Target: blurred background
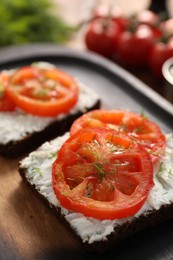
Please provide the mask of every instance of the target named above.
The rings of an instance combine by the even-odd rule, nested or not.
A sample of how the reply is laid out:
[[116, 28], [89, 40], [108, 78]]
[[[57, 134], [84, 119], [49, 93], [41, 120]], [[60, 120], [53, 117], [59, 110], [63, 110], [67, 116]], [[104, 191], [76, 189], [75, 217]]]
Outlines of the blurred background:
[[76, 26], [87, 19], [92, 17], [94, 10], [103, 5], [109, 8], [118, 7], [121, 11], [122, 16], [128, 17], [151, 7], [151, 4], [154, 4], [155, 8], [161, 11], [165, 5], [169, 14], [169, 18], [173, 16], [173, 0], [163, 1], [165, 0], [134, 0], [129, 2], [128, 0], [84, 0], [86, 1], [78, 0], [36, 0], [32, 1], [20, 0], [0, 0], [0, 28], [1, 32], [0, 39], [0, 46], [3, 46], [13, 44], [20, 44], [34, 42], [40, 42], [45, 41], [49, 42], [66, 43], [75, 47], [80, 48], [85, 47], [84, 39], [79, 37], [75, 38], [77, 32], [77, 36], [82, 34], [83, 27], [80, 27], [80, 30], [76, 30]]
[[[154, 6], [154, 12], [156, 11], [162, 15], [162, 11], [168, 12], [169, 18], [173, 17], [173, 0], [153, 0], [155, 1], [147, 0], [134, 0], [130, 1], [126, 0], [84, 0], [86, 1], [78, 0], [51, 0], [54, 4], [58, 6], [59, 14], [70, 24], [74, 26], [92, 16], [92, 12], [100, 6], [107, 6], [108, 8], [111, 6], [115, 6], [119, 7], [121, 11], [123, 16], [128, 17], [148, 8], [153, 9]], [[81, 30], [78, 33], [77, 38], [71, 39], [68, 45], [82, 49], [85, 48], [85, 44], [84, 39], [82, 34], [86, 32]]]
[[32, 43], [42, 43], [46, 42], [56, 44], [61, 44], [75, 49], [91, 51], [103, 56], [121, 65], [150, 86], [162, 95], [164, 95], [161, 85], [163, 79], [162, 66], [165, 61], [173, 57], [173, 0], [134, 0], [132, 1], [124, 0], [36, 0], [32, 1], [20, 0], [0, 0], [0, 47]]

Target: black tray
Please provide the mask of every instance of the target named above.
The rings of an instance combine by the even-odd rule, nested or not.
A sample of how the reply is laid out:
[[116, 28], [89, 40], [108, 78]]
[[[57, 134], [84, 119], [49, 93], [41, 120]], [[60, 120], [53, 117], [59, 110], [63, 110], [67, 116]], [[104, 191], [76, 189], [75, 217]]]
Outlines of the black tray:
[[[99, 56], [90, 53], [80, 52], [54, 45], [44, 44], [34, 44], [36, 45], [16, 46], [17, 47], [4, 48], [0, 50], [0, 70], [13, 68], [29, 64], [34, 61], [47, 61], [53, 63], [76, 77], [98, 93], [103, 102], [101, 106], [105, 108], [126, 109], [133, 111], [146, 113], [149, 117], [157, 122], [166, 133], [172, 131], [173, 125], [173, 105], [170, 103], [139, 80], [123, 69], [115, 64]], [[77, 259], [136, 259], [170, 259], [173, 254], [173, 224], [171, 220], [154, 228], [147, 230], [135, 235], [131, 238], [126, 240], [118, 250], [111, 250], [102, 255], [90, 255], [85, 253], [77, 252], [70, 253], [66, 252], [57, 253], [51, 252], [51, 249], [47, 251], [44, 250], [37, 259], [52, 259], [51, 257], [64, 260], [66, 256], [74, 257]], [[7, 257], [3, 259], [16, 259], [16, 256], [10, 248], [10, 244], [4, 246], [5, 242], [0, 237], [0, 257]], [[17, 259], [21, 259], [19, 255]]]

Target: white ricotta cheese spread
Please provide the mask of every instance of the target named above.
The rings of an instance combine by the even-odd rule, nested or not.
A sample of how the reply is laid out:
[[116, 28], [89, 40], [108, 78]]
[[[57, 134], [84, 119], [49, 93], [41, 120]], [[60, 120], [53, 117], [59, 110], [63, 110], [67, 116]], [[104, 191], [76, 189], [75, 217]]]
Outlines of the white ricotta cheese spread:
[[68, 137], [70, 133], [67, 133], [63, 136], [55, 139], [50, 142], [45, 143], [37, 150], [33, 152], [27, 157], [21, 161], [21, 166], [19, 167], [26, 169], [26, 177], [29, 182], [36, 187], [39, 193], [45, 197], [49, 201], [50, 205], [60, 208], [62, 213], [66, 219], [81, 238], [84, 242], [91, 243], [102, 240], [106, 240], [108, 235], [114, 231], [115, 227], [124, 223], [143, 214], [147, 214], [150, 210], [155, 209], [157, 210], [163, 205], [169, 204], [173, 202], [173, 135], [169, 134], [166, 136], [167, 140], [167, 145], [166, 150], [164, 154], [159, 162], [155, 167], [154, 174], [154, 182], [155, 184], [149, 195], [147, 200], [139, 212], [134, 216], [127, 218], [116, 220], [102, 220], [102, 221], [89, 217], [85, 217], [83, 214], [70, 211], [61, 206], [54, 193], [52, 186], [52, 175], [51, 170], [52, 164], [56, 157], [57, 150], [59, 150], [63, 143]]
[[[41, 131], [48, 125], [53, 121], [58, 120], [60, 120], [66, 116], [65, 114], [58, 115], [57, 117], [41, 117], [28, 114], [21, 110], [17, 109], [15, 111], [11, 112], [0, 112], [0, 143], [2, 144], [6, 144], [11, 141], [16, 141], [21, 139], [34, 132], [38, 132]], [[89, 88], [88, 89], [85, 85], [80, 82], [79, 83], [79, 89], [80, 87], [79, 98], [77, 104], [70, 110], [68, 114], [74, 114], [80, 111], [84, 112], [89, 108], [94, 105], [97, 101], [99, 99], [97, 94]], [[40, 62], [35, 64], [34, 65], [34, 66], [38, 66], [44, 68], [49, 68], [53, 67], [53, 65], [45, 62]], [[4, 72], [10, 74], [15, 70], [9, 70], [11, 71], [6, 71]]]

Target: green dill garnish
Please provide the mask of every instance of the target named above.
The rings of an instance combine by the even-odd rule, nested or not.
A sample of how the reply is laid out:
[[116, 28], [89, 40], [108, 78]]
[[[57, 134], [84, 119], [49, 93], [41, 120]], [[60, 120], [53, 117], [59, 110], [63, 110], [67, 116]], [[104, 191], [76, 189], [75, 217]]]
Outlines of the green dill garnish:
[[158, 180], [162, 185], [163, 187], [161, 175], [163, 174], [165, 167], [163, 162], [161, 162], [159, 168], [158, 172], [156, 176]]
[[89, 198], [91, 198], [93, 194], [93, 187], [91, 182], [89, 182], [86, 187], [85, 192], [85, 196]]
[[135, 133], [144, 133], [145, 132], [142, 128], [142, 126], [139, 126], [135, 128], [135, 130], [134, 128], [132, 132]]
[[[113, 153], [123, 151], [125, 150], [125, 147], [124, 146], [120, 144], [116, 144], [115, 142], [117, 141], [113, 139], [115, 138], [113, 137], [117, 138], [121, 138], [121, 135], [117, 135], [119, 136], [115, 135], [115, 133], [112, 133], [110, 140], [106, 143], [109, 148], [112, 154]], [[118, 133], [120, 134], [120, 132]]]
[[163, 187], [164, 187], [163, 183], [162, 182], [161, 174], [157, 173], [159, 174], [156, 175], [158, 180]]
[[36, 96], [40, 97], [44, 97], [48, 94], [49, 90], [47, 89], [40, 89], [42, 90], [38, 90], [35, 94], [36, 94]]
[[55, 158], [57, 156], [57, 152], [52, 152], [48, 158], [49, 159]]
[[164, 151], [166, 155], [167, 154], [173, 156], [173, 151]]
[[131, 145], [132, 145], [137, 142], [140, 144], [142, 143], [135, 137], [136, 136], [131, 135]]
[[161, 150], [155, 151], [147, 150], [148, 154], [155, 155], [153, 156], [160, 157], [166, 154], [171, 155], [173, 155], [173, 152], [170, 152], [163, 149], [159, 149]]
[[[91, 154], [92, 154], [95, 159], [96, 160], [98, 161], [101, 155], [98, 153], [98, 146], [100, 146], [100, 144], [95, 140], [92, 141], [94, 142], [87, 144], [86, 145], [84, 148], [85, 151], [89, 151], [90, 153]], [[82, 155], [78, 154], [79, 156], [87, 160], [88, 159], [88, 155], [80, 156]]]
[[143, 133], [143, 134], [148, 132], [142, 128], [142, 123], [143, 125], [144, 121], [147, 117], [145, 113], [144, 114], [144, 110], [143, 112], [142, 110], [140, 115], [142, 119], [141, 123], [138, 127], [134, 128], [132, 132], [135, 133]]
[[121, 145], [115, 145], [117, 146], [113, 146], [112, 145], [111, 150], [112, 153], [121, 152], [125, 151], [125, 147]]
[[164, 174], [162, 173], [164, 172], [166, 168], [164, 162], [161, 162], [160, 164], [158, 173], [160, 174]]
[[173, 169], [169, 168], [171, 169], [167, 170], [169, 176], [173, 176]]
[[50, 82], [50, 81], [46, 81], [45, 84], [46, 88], [49, 90], [57, 90], [57, 89], [59, 86], [60, 85], [56, 83], [58, 82], [56, 82], [52, 80], [51, 81], [51, 84], [47, 82]]
[[[93, 163], [94, 168], [96, 169], [97, 173], [96, 173], [98, 178], [100, 182], [101, 183], [104, 177], [106, 179], [108, 175], [112, 175], [113, 174], [116, 172], [117, 172], [118, 166], [117, 164], [116, 167], [114, 166], [115, 167], [108, 170], [104, 169], [104, 167], [102, 163], [98, 162], [97, 163]], [[110, 165], [112, 164], [108, 161], [107, 163], [106, 161], [106, 165]]]
[[32, 169], [32, 173], [35, 174], [39, 174], [42, 178], [43, 176], [43, 174], [39, 168], [39, 167], [34, 166]]
[[142, 110], [140, 114], [142, 118], [148, 118], [144, 111]]
[[168, 176], [173, 177], [173, 169], [171, 168], [168, 169], [165, 165], [164, 162], [161, 162], [159, 168], [157, 175], [156, 175], [159, 181], [159, 183], [160, 181], [162, 185], [161, 176], [162, 176], [164, 172], [168, 174]]
[[32, 62], [31, 66], [36, 66], [37, 67], [38, 66], [40, 62], [38, 61], [34, 61], [36, 62]]
[[166, 191], [162, 194], [164, 195], [168, 194], [168, 191]]
[[160, 153], [159, 155], [159, 151], [155, 151], [147, 150], [147, 153], [153, 155], [157, 157], [159, 157]]
[[102, 164], [98, 162], [99, 163], [95, 163], [92, 165], [96, 168], [97, 172], [100, 182], [101, 183], [103, 178], [106, 178], [106, 174], [104, 170], [103, 169]]

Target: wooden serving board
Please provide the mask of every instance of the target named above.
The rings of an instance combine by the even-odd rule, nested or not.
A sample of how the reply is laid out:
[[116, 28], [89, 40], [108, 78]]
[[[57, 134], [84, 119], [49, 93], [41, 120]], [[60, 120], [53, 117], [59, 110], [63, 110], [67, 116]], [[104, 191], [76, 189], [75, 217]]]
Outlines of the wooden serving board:
[[[21, 158], [13, 160], [6, 159], [1, 157], [0, 160], [0, 259], [65, 259], [69, 257], [76, 259], [161, 259], [169, 259], [173, 253], [173, 222], [169, 221], [163, 224], [135, 235], [131, 238], [124, 241], [118, 249], [113, 249], [101, 255], [92, 254], [85, 251], [81, 244], [53, 213], [32, 190], [24, 184], [18, 172], [18, 163]], [[110, 108], [118, 108], [127, 109], [138, 112], [144, 111], [147, 114], [160, 125], [164, 132], [171, 132], [173, 125], [172, 119], [173, 113], [173, 106], [143, 83], [118, 66], [98, 56], [87, 53], [80, 53], [53, 45], [30, 45], [22, 47], [6, 48], [0, 51], [0, 69], [7, 69], [29, 64], [34, 61], [48, 61], [53, 63], [76, 77], [95, 90], [100, 96], [103, 102], [103, 107]]]

